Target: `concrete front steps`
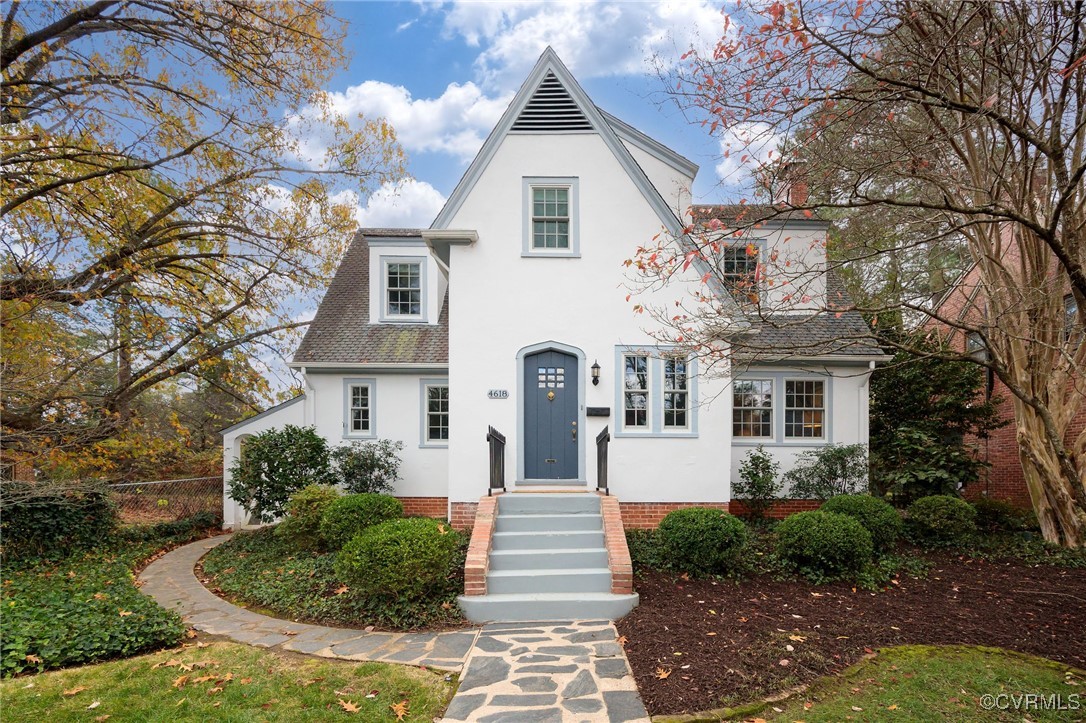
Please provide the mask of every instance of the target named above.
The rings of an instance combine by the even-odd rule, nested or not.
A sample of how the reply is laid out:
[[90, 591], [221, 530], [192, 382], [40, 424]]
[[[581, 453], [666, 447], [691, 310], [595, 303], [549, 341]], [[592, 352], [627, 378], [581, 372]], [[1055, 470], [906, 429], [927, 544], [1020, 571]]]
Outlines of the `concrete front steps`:
[[637, 605], [638, 594], [613, 594], [600, 497], [593, 493], [509, 493], [498, 496], [491, 538], [486, 577], [486, 595], [463, 595], [458, 600], [466, 617], [473, 622], [521, 621], [613, 620], [623, 616]]

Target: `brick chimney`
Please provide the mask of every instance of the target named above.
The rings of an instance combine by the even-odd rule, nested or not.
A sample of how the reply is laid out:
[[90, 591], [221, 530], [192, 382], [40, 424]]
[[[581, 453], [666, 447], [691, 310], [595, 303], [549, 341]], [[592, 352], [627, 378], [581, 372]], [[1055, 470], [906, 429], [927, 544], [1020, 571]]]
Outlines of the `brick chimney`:
[[777, 175], [772, 199], [774, 204], [782, 204], [794, 207], [801, 207], [806, 205], [809, 199], [809, 188], [806, 173], [806, 164], [799, 161], [787, 163], [783, 165]]

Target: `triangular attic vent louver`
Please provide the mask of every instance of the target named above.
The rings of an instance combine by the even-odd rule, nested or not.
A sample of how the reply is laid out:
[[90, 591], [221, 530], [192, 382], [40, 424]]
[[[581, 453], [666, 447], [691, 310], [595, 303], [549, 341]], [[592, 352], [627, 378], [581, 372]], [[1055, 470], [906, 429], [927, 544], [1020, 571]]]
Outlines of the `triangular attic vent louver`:
[[553, 73], [548, 72], [512, 126], [512, 131], [562, 131], [593, 130], [592, 125], [580, 110], [575, 102]]

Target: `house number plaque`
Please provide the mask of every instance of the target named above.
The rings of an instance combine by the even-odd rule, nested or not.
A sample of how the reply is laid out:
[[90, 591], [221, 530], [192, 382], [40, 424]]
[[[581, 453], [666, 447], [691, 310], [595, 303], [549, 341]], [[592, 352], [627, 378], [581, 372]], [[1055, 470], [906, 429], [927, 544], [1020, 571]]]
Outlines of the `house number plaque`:
[[504, 389], [492, 389], [488, 391], [487, 395], [489, 399], [509, 399], [509, 394], [508, 390]]

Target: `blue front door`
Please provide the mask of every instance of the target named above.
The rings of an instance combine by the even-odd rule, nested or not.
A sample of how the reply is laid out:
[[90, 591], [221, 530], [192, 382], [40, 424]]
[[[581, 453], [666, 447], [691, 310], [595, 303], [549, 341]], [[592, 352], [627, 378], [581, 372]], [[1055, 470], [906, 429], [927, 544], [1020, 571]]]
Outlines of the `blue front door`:
[[551, 350], [525, 356], [524, 385], [525, 437], [524, 442], [525, 478], [529, 480], [576, 480], [578, 476], [578, 388], [579, 380], [578, 359], [571, 355]]

